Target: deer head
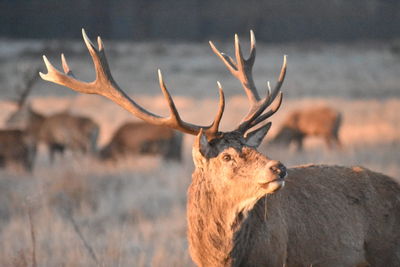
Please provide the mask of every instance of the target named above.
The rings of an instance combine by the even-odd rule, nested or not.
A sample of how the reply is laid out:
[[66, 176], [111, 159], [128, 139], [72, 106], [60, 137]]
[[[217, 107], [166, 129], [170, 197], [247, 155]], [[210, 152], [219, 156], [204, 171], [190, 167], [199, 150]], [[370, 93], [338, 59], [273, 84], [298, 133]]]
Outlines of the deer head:
[[[286, 72], [286, 57], [285, 57], [280, 76], [275, 88], [272, 92], [268, 82], [268, 90], [265, 98], [261, 99], [255, 86], [252, 76], [252, 68], [255, 62], [256, 48], [254, 33], [250, 31], [251, 39], [250, 57], [247, 60], [243, 58], [238, 36], [235, 34], [235, 47], [236, 63], [232, 58], [221, 52], [210, 42], [211, 48], [224, 63], [228, 69], [240, 82], [251, 104], [249, 111], [238, 126], [233, 131], [222, 133], [216, 138], [209, 140], [201, 133], [197, 136], [196, 141], [193, 147], [193, 159], [198, 169], [209, 169], [210, 173], [214, 173], [228, 184], [232, 184], [230, 187], [235, 191], [243, 191], [241, 186], [254, 187], [254, 190], [248, 190], [249, 196], [244, 196], [242, 200], [247, 201], [247, 198], [254, 198], [257, 194], [258, 198], [266, 193], [272, 193], [284, 185], [284, 178], [286, 174], [286, 169], [282, 164], [277, 161], [271, 160], [258, 152], [256, 150], [269, 130], [271, 126], [270, 122], [254, 130], [255, 126], [264, 121], [271, 116], [279, 109], [282, 99], [282, 94], [280, 88], [283, 82]], [[270, 108], [267, 112], [263, 113], [269, 106]]]
[[[235, 34], [235, 60], [221, 52], [210, 42], [211, 48], [224, 63], [230, 72], [240, 81], [250, 103], [250, 109], [235, 129], [228, 132], [220, 132], [218, 128], [224, 111], [225, 102], [223, 90], [221, 84], [217, 83], [220, 95], [218, 111], [213, 122], [208, 126], [197, 125], [186, 122], [181, 119], [171, 96], [166, 87], [160, 69], [158, 72], [159, 84], [168, 104], [170, 115], [166, 117], [162, 117], [146, 110], [129, 97], [118, 85], [113, 78], [107, 62], [102, 41], [98, 36], [98, 49], [88, 38], [84, 30], [82, 30], [83, 38], [93, 60], [96, 76], [95, 81], [89, 83], [77, 80], [70, 69], [64, 55], [60, 55], [64, 72], [57, 71], [44, 55], [44, 61], [48, 70], [47, 74], [40, 73], [42, 79], [62, 85], [82, 93], [103, 95], [146, 122], [172, 128], [182, 132], [197, 136], [193, 148], [193, 158], [196, 168], [193, 174], [193, 180], [189, 192], [188, 217], [195, 224], [202, 220], [208, 221], [207, 225], [212, 225], [211, 221], [219, 220], [220, 224], [232, 230], [240, 217], [262, 197], [279, 189], [284, 185], [284, 179], [286, 175], [286, 168], [278, 161], [272, 160], [258, 152], [257, 148], [271, 127], [271, 122], [261, 124], [279, 109], [282, 99], [281, 87], [286, 73], [286, 56], [284, 59], [279, 78], [273, 90], [269, 86], [265, 97], [260, 98], [252, 77], [252, 68], [254, 64], [256, 52], [255, 36], [251, 30], [251, 42], [250, 55], [248, 59], [243, 58], [238, 36]], [[193, 257], [196, 262], [200, 262], [201, 255], [197, 251], [198, 246], [207, 241], [207, 234], [196, 238], [189, 238]], [[220, 237], [226, 250], [232, 249], [232, 244], [225, 238]], [[191, 225], [189, 231], [196, 231], [197, 226]], [[214, 250], [221, 250], [221, 246], [214, 246]], [[232, 236], [231, 232], [227, 231], [225, 235]]]

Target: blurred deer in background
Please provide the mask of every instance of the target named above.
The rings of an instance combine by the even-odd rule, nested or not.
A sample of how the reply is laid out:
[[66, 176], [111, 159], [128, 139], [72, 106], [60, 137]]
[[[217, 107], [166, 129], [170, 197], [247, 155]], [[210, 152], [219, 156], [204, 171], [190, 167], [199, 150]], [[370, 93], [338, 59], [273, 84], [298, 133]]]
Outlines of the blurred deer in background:
[[[37, 67], [30, 71], [26, 65], [25, 68], [19, 70], [22, 74], [22, 78], [19, 80], [20, 84], [17, 88], [18, 92], [18, 97], [15, 101], [18, 111], [12, 114], [6, 121], [6, 126], [13, 128], [0, 130], [0, 166], [3, 167], [16, 166], [30, 172], [33, 168], [34, 162], [36, 157], [38, 133], [40, 128], [40, 124], [44, 120], [44, 116], [34, 111], [29, 104], [26, 104], [26, 100], [29, 94], [31, 89], [39, 78], [37, 74], [39, 68]], [[24, 122], [30, 121], [29, 126]]]
[[79, 152], [84, 154], [91, 153], [95, 153], [97, 149], [97, 141], [100, 129], [98, 124], [88, 117], [74, 115], [67, 112], [61, 112], [47, 117], [42, 123], [39, 134], [39, 141], [45, 144], [48, 148], [51, 162], [53, 163], [56, 153], [63, 154], [66, 149], [68, 149], [74, 152]]
[[27, 99], [38, 77], [36, 68], [34, 72], [24, 73], [24, 87], [19, 90], [19, 96], [16, 102], [17, 110], [10, 115], [6, 121], [6, 126], [10, 128], [15, 128], [22, 129], [26, 135], [30, 137], [31, 142], [37, 145], [41, 142], [47, 146], [51, 162], [53, 162], [56, 153], [63, 154], [65, 149], [69, 149], [72, 151], [79, 151], [84, 153], [96, 151], [97, 140], [99, 133], [99, 125], [91, 119], [83, 116], [79, 116], [71, 114], [65, 111], [48, 116], [41, 114], [33, 109]]
[[20, 130], [16, 129], [7, 129], [3, 130], [0, 130], [0, 167], [5, 168], [11, 168], [16, 167], [25, 170], [29, 172], [32, 171], [34, 161], [36, 153], [36, 143], [34, 139], [25, 131]]
[[182, 134], [174, 130], [154, 125], [144, 122], [130, 122], [122, 125], [116, 130], [108, 144], [107, 144], [101, 149], [99, 154], [101, 159], [108, 160], [106, 159], [116, 160], [119, 158], [131, 155], [160, 155], [166, 160], [170, 160], [181, 161], [181, 153], [183, 138]]
[[9, 116], [6, 120], [6, 126], [14, 128], [22, 129], [33, 135], [33, 137], [37, 139], [41, 124], [45, 120], [45, 116], [35, 111], [27, 100], [28, 97], [33, 87], [37, 81], [39, 77], [37, 74], [40, 68], [36, 67], [32, 70], [26, 69], [20, 70], [22, 76], [19, 81], [21, 85], [17, 87], [17, 97], [14, 101], [17, 108], [17, 110], [11, 114]]
[[174, 129], [196, 136], [192, 152], [195, 167], [188, 193], [187, 215], [189, 248], [192, 259], [199, 266], [313, 266], [400, 266], [400, 186], [388, 177], [359, 167], [317, 166], [311, 165], [292, 168], [288, 170], [279, 161], [270, 159], [257, 151], [258, 146], [270, 128], [271, 123], [261, 124], [278, 110], [282, 99], [280, 89], [286, 73], [286, 56], [283, 64], [277, 84], [264, 98], [260, 97], [253, 81], [252, 70], [255, 59], [255, 39], [252, 31], [250, 57], [243, 59], [238, 37], [235, 35], [235, 54], [236, 60], [218, 51], [210, 41], [211, 47], [241, 84], [251, 104], [250, 110], [233, 131], [221, 132], [217, 129], [223, 114], [225, 103], [222, 87], [218, 82], [220, 96], [218, 112], [213, 122], [208, 126], [202, 126], [182, 121], [159, 71], [159, 84], [170, 109], [170, 117], [161, 117], [146, 110], [129, 97], [118, 85], [113, 78], [107, 62], [102, 41], [98, 36], [98, 49], [94, 46], [83, 30], [83, 37], [94, 63], [97, 80], [89, 83], [75, 79], [62, 55], [62, 63], [65, 74], [59, 71], [44, 57], [48, 73], [40, 75], [43, 79], [68, 87], [78, 92], [103, 95], [121, 106], [139, 118], [149, 123]]
[[288, 114], [279, 129], [277, 134], [271, 142], [273, 144], [289, 145], [294, 142], [300, 152], [303, 148], [303, 142], [305, 138], [314, 136], [323, 138], [328, 148], [332, 149], [334, 143], [337, 147], [341, 147], [341, 145], [338, 134], [341, 125], [342, 117], [339, 112], [329, 107], [312, 107], [295, 110]]

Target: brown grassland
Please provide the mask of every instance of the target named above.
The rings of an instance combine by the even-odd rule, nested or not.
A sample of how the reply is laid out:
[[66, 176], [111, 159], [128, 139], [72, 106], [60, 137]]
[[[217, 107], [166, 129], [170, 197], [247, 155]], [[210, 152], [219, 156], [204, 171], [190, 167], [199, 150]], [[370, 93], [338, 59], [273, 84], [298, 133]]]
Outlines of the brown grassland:
[[[0, 170], [0, 266], [71, 266], [193, 266], [187, 251], [185, 206], [186, 202], [186, 190], [190, 182], [192, 169], [191, 148], [192, 136], [184, 136], [184, 160], [181, 164], [165, 162], [156, 157], [138, 157], [122, 160], [116, 165], [101, 163], [91, 157], [68, 154], [51, 165], [42, 147], [33, 174], [27, 174], [17, 170]], [[385, 43], [340, 45], [308, 44], [273, 45], [259, 44], [254, 76], [260, 91], [268, 79], [274, 83], [283, 54], [288, 54], [288, 76], [283, 88], [284, 101], [280, 111], [272, 118], [273, 128], [260, 150], [271, 157], [282, 161], [287, 166], [314, 163], [321, 163], [350, 166], [359, 165], [387, 174], [400, 181], [400, 57], [391, 54]], [[215, 81], [220, 80], [227, 96], [227, 105], [220, 129], [229, 131], [247, 111], [248, 104], [239, 86], [205, 44], [137, 44], [105, 42], [111, 68], [117, 81], [141, 104], [155, 113], [167, 114], [166, 105], [159, 91], [155, 73], [158, 66], [162, 69], [167, 86], [174, 97], [184, 120], [202, 124], [210, 123], [217, 107], [217, 91]], [[0, 41], [0, 69], [1, 103], [0, 124], [15, 108], [10, 101], [15, 87], [19, 82], [18, 66], [36, 66], [42, 64], [40, 54], [48, 54], [52, 62], [57, 62], [55, 55], [64, 51], [76, 76], [86, 80], [93, 79], [92, 67], [82, 42], [26, 42]], [[292, 148], [268, 147], [268, 141], [276, 132], [285, 115], [293, 109], [317, 105], [329, 105], [343, 113], [343, 123], [339, 133], [344, 149], [328, 150], [321, 139], [309, 138], [302, 153]], [[110, 101], [97, 96], [72, 94], [69, 90], [41, 81], [35, 86], [31, 100], [34, 108], [47, 114], [67, 109], [74, 113], [92, 116], [101, 126], [100, 145], [105, 144], [115, 129], [124, 122], [136, 119]], [[230, 44], [221, 44], [221, 51], [232, 51]]]

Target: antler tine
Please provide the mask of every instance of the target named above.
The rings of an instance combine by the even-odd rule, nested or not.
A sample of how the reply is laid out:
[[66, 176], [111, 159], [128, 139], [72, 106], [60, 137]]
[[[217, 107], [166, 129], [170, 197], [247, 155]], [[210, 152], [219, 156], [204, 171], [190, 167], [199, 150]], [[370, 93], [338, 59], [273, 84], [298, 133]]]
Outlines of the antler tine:
[[219, 91], [219, 108], [216, 116], [211, 126], [207, 131], [206, 129], [206, 135], [209, 135], [214, 136], [218, 135], [218, 130], [220, 122], [221, 121], [225, 106], [225, 99], [223, 90], [221, 85], [219, 81], [217, 83]]
[[177, 110], [174, 102], [168, 90], [167, 89], [163, 79], [162, 74], [160, 69], [158, 69], [158, 71], [159, 85], [161, 89], [163, 94], [167, 101], [169, 109], [170, 109], [170, 116], [179, 124], [178, 122], [182, 122], [181, 121], [179, 114]]
[[218, 133], [218, 127], [224, 108], [223, 92], [220, 87], [220, 101], [218, 113], [214, 122], [209, 126], [201, 126], [188, 123], [183, 121], [180, 117], [172, 98], [165, 85], [160, 71], [158, 71], [159, 81], [160, 87], [167, 101], [170, 112], [170, 117], [162, 117], [148, 111], [139, 105], [126, 94], [118, 85], [113, 78], [105, 55], [103, 42], [100, 37], [97, 38], [98, 48], [93, 44], [86, 34], [82, 28], [82, 36], [90, 54], [95, 68], [96, 78], [93, 82], [84, 82], [76, 79], [71, 71], [63, 54], [61, 56], [62, 66], [65, 74], [57, 70], [44, 55], [43, 58], [48, 72], [47, 74], [39, 73], [42, 79], [65, 86], [78, 92], [90, 94], [96, 94], [104, 96], [108, 98], [141, 119], [152, 124], [169, 127], [187, 133], [195, 135], [199, 133], [202, 128], [210, 139]]
[[61, 55], [62, 68], [63, 66], [64, 73], [68, 75], [69, 76], [74, 77], [74, 75], [70, 69], [70, 68], [63, 53]]
[[250, 55], [248, 59], [247, 60], [249, 65], [253, 66], [255, 61], [256, 53], [256, 41], [255, 36], [253, 30], [250, 30]]

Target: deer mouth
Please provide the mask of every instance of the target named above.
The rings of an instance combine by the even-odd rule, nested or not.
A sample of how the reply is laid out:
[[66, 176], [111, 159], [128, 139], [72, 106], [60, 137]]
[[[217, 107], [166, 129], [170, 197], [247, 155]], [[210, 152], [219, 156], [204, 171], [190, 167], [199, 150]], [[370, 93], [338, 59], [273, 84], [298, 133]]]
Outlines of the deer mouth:
[[268, 193], [272, 193], [284, 187], [285, 183], [285, 179], [287, 175], [287, 173], [283, 174], [285, 175], [278, 175], [276, 178], [264, 183], [259, 183], [261, 187], [262, 188], [268, 191]]
[[263, 184], [260, 184], [262, 189], [266, 191], [267, 194], [273, 193], [279, 190], [284, 187], [285, 183], [284, 179], [280, 178], [278, 178]]
[[267, 187], [269, 184], [274, 183], [284, 183], [285, 181], [284, 177], [279, 177], [277, 178], [272, 180], [264, 183], [259, 183], [261, 187]]

